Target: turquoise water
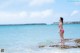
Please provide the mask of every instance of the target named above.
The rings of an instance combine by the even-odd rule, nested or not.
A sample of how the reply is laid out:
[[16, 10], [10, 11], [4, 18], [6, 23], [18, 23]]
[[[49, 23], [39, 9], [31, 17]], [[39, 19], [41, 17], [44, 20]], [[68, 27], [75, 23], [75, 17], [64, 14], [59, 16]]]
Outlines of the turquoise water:
[[[25, 47], [25, 48], [32, 45], [35, 45], [41, 42], [50, 41], [56, 41], [56, 39], [59, 39], [59, 35], [58, 31], [59, 33], [58, 25], [54, 24], [56, 25], [26, 25], [12, 26], [0, 26], [0, 48], [6, 48], [4, 49], [10, 48]], [[64, 27], [65, 32], [64, 35], [65, 38], [80, 38], [80, 24], [65, 24]]]

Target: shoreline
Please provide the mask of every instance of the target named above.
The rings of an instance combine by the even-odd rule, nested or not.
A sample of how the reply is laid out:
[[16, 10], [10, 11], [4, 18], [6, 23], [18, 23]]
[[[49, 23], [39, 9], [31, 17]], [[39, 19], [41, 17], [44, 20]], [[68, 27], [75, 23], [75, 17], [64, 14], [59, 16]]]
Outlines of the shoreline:
[[[54, 43], [50, 45], [48, 45], [48, 47], [53, 47], [66, 49], [75, 48], [80, 48], [80, 38], [78, 39], [66, 39], [64, 40], [65, 42], [64, 48], [63, 46], [62, 48], [60, 44], [62, 43], [58, 42], [57, 44]], [[42, 48], [47, 47], [47, 45], [41, 44], [43, 45], [40, 45], [37, 47]]]
[[[31, 25], [58, 25], [58, 23], [53, 23], [55, 24], [1, 24], [0, 26], [20, 26]], [[64, 25], [67, 24], [80, 24], [80, 23], [64, 23]]]
[[75, 52], [73, 53], [77, 52], [80, 53], [80, 38], [78, 39], [65, 39], [65, 42], [70, 43], [70, 42], [74, 42], [78, 44], [79, 42], [79, 45], [77, 45], [73, 46], [73, 43], [71, 47], [71, 45], [65, 45], [64, 49], [63, 47], [62, 49], [59, 44], [54, 45], [56, 44], [53, 43], [52, 45], [37, 45], [37, 47], [35, 46], [31, 46], [30, 48], [26, 47], [17, 47], [5, 48], [1, 48], [1, 52], [2, 52], [6, 53], [5, 52], [9, 53], [13, 52], [14, 53], [19, 53], [23, 52], [32, 53], [45, 53], [43, 52], [48, 53], [69, 53], [67, 52], [71, 53]]

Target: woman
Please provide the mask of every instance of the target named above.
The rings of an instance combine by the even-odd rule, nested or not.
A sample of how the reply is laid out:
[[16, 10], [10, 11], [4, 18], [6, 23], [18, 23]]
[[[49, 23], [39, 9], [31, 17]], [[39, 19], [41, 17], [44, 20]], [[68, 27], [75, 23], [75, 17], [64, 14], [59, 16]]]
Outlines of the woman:
[[64, 34], [63, 23], [63, 19], [64, 18], [60, 17], [59, 24], [59, 28], [61, 41], [61, 46], [64, 46]]

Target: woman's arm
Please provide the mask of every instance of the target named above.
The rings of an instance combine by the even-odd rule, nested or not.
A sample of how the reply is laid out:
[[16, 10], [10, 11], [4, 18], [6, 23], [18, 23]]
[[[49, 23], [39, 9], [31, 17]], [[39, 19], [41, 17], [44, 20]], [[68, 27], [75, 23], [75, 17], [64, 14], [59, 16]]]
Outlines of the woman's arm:
[[61, 22], [59, 26], [60, 30], [63, 29], [63, 24]]

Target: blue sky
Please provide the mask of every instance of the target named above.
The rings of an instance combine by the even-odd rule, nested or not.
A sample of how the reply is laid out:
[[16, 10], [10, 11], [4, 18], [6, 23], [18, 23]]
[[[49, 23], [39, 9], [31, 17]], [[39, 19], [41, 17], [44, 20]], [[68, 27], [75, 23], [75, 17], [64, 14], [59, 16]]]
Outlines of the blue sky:
[[80, 21], [80, 0], [0, 0], [0, 24], [17, 24], [32, 23], [45, 23], [50, 24], [54, 22], [58, 22], [59, 21], [59, 17], [63, 17], [65, 22], [68, 21]]

